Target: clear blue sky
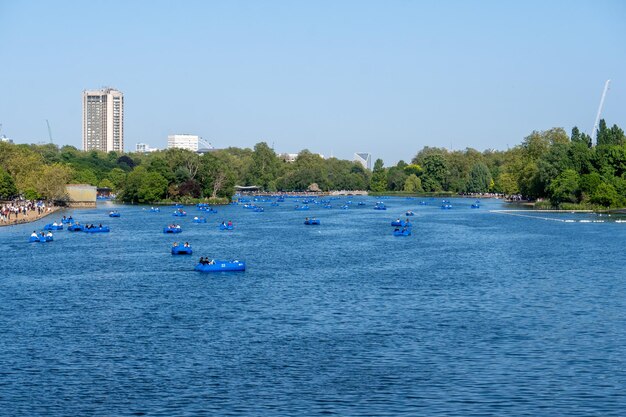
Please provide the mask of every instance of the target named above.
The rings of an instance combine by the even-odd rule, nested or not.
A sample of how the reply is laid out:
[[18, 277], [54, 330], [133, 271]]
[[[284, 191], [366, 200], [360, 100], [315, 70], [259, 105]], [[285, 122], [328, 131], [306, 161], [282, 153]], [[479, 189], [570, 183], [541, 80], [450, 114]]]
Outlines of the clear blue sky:
[[280, 152], [295, 152], [304, 149], [351, 160], [354, 151], [367, 152], [389, 164], [410, 159], [425, 145], [451, 148], [502, 149], [519, 144], [530, 131], [578, 125], [585, 133], [591, 130], [605, 79], [612, 79], [603, 115], [607, 122], [626, 128], [626, 2], [620, 1], [232, 1], [0, 1], [0, 120], [4, 133], [19, 143], [47, 141], [46, 118], [51, 124], [55, 143], [81, 147], [81, 91], [110, 85], [125, 93], [125, 149], [133, 151], [137, 141], [164, 148], [168, 133], [197, 133], [216, 147], [250, 147], [263, 139]]

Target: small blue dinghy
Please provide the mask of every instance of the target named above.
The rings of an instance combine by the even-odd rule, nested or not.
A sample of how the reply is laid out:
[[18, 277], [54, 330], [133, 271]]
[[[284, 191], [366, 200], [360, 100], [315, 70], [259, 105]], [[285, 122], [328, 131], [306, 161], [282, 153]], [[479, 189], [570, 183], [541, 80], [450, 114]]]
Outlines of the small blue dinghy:
[[108, 226], [98, 226], [90, 227], [88, 226], [83, 228], [83, 231], [89, 233], [106, 233], [110, 232], [110, 230]]
[[393, 235], [396, 236], [410, 236], [411, 234], [411, 230], [410, 228], [406, 228], [402, 230], [394, 230]]
[[172, 246], [171, 250], [171, 254], [174, 255], [189, 255], [193, 254], [193, 251], [191, 246], [189, 245], [185, 246], [184, 244], [180, 244]]
[[31, 243], [39, 242], [42, 243], [49, 242], [53, 241], [53, 236], [37, 235], [39, 236], [30, 236], [29, 241]]
[[208, 263], [200, 263], [195, 266], [194, 270], [200, 272], [208, 273], [213, 272], [245, 271], [245, 262], [236, 260], [213, 260]]
[[112, 211], [109, 213], [109, 217], [121, 217], [121, 214], [117, 211]]
[[51, 230], [63, 230], [63, 226], [61, 222], [61, 224], [57, 224], [51, 223], [53, 224], [46, 224], [43, 229], [44, 230], [48, 231]]
[[83, 225], [81, 225], [77, 223], [73, 224], [70, 224], [67, 229], [68, 231], [73, 232], [83, 231], [84, 229]]
[[169, 227], [164, 227], [163, 232], [164, 233], [180, 233], [182, 232], [182, 228], [173, 226], [167, 226]]
[[202, 217], [197, 217], [197, 216], [191, 221], [194, 223], [207, 223], [207, 222], [206, 218]]
[[319, 225], [321, 224], [319, 219], [305, 219], [304, 224], [307, 225]]

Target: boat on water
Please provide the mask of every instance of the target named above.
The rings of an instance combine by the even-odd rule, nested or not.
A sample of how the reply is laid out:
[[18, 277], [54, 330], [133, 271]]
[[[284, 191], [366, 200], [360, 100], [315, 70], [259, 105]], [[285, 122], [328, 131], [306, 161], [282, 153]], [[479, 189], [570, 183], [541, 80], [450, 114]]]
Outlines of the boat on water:
[[171, 254], [174, 255], [189, 255], [193, 254], [193, 252], [192, 247], [188, 244], [174, 244], [171, 249]]
[[396, 220], [391, 222], [391, 226], [400, 227], [411, 227], [411, 225], [409, 221], [407, 220], [403, 221], [403, 220], [398, 219]]
[[321, 224], [319, 219], [314, 219], [316, 218], [310, 219], [306, 218], [304, 222], [305, 225], [319, 225]]
[[43, 229], [44, 230], [48, 231], [51, 230], [63, 230], [63, 225], [62, 223], [58, 224], [56, 223], [52, 223], [50, 224], [46, 224]]
[[296, 205], [295, 208], [295, 210], [309, 210], [309, 206], [307, 205], [301, 205], [303, 206]]
[[206, 218], [202, 217], [197, 217], [197, 216], [191, 221], [194, 223], [207, 223], [207, 222]]
[[407, 216], [414, 216], [415, 214], [414, 212], [409, 210], [410, 211], [408, 211], [404, 214]]
[[101, 226], [96, 226], [90, 225], [92, 226], [85, 226], [83, 229], [84, 232], [89, 233], [106, 233], [110, 232], [110, 230], [108, 226], [104, 226], [100, 225]]
[[29, 241], [31, 243], [40, 242], [38, 243], [43, 243], [50, 242], [54, 240], [52, 235], [51, 234], [43, 235], [45, 234], [36, 235], [34, 234], [30, 236]]
[[71, 217], [73, 216], [66, 217], [64, 215], [62, 219], [61, 218], [61, 223], [63, 224], [67, 224], [74, 223], [75, 220]]
[[172, 216], [179, 217], [183, 217], [187, 215], [188, 214], [184, 211], [180, 209], [177, 210], [173, 212]]
[[109, 217], [121, 217], [121, 214], [117, 211], [112, 211], [109, 213]]
[[75, 224], [70, 224], [67, 229], [68, 231], [73, 232], [77, 232], [82, 231], [84, 230], [84, 226], [78, 223], [73, 223]]
[[155, 213], [156, 213], [160, 212], [160, 208], [156, 207], [155, 209], [155, 207], [151, 207], [150, 212]]
[[207, 263], [199, 263], [195, 266], [194, 270], [200, 272], [208, 273], [211, 272], [241, 272], [245, 271], [246, 266], [244, 261], [234, 260], [212, 260]]
[[374, 207], [375, 210], [387, 210], [386, 205], [382, 202], [379, 201], [378, 203], [377, 201]]
[[232, 230], [234, 229], [234, 225], [231, 223], [227, 224], [223, 223], [219, 225], [220, 230]]
[[405, 228], [401, 230], [394, 230], [393, 233], [394, 236], [410, 236], [411, 234], [411, 228]]
[[163, 228], [163, 233], [180, 233], [182, 232], [182, 228], [178, 225], [174, 226], [175, 225], [171, 225]]

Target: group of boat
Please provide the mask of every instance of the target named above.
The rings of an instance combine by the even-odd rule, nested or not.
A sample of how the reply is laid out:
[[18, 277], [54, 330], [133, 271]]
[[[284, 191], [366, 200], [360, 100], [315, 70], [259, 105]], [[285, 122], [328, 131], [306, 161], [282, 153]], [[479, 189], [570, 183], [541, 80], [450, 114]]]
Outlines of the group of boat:
[[64, 224], [66, 224], [69, 232], [103, 233], [110, 233], [110, 227], [100, 224], [96, 226], [93, 224], [83, 225], [73, 219], [71, 216], [68, 218], [64, 216], [60, 221], [47, 224], [42, 229], [48, 233], [42, 232], [38, 233], [34, 230], [29, 238], [29, 242], [50, 242], [54, 240], [52, 231], [60, 231], [64, 229]]

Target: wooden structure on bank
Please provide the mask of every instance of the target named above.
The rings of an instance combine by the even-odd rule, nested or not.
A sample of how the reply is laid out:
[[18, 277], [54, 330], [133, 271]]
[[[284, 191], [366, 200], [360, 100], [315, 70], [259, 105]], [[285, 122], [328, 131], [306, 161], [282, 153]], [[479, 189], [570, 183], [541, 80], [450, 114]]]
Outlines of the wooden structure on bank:
[[97, 187], [86, 184], [66, 184], [66, 192], [68, 197], [67, 202], [67, 206], [74, 208], [96, 208]]

